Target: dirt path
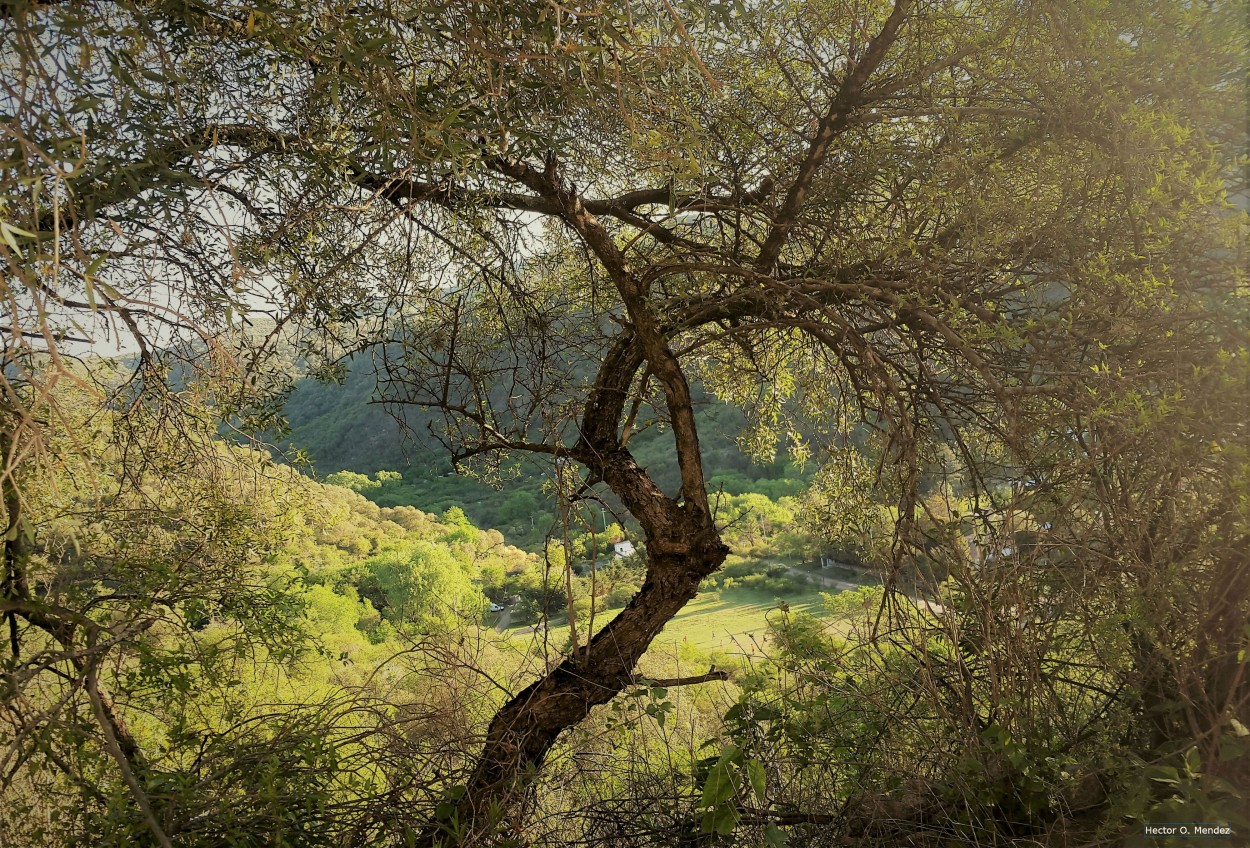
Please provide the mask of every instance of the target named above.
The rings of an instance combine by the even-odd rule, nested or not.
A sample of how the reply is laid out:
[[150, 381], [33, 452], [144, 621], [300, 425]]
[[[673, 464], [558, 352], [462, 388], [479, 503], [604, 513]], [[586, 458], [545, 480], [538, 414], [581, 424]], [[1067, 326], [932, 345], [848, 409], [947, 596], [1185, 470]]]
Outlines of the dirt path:
[[834, 578], [804, 570], [796, 568], [788, 568], [787, 573], [792, 576], [810, 580], [827, 588], [832, 588], [840, 590], [851, 590], [859, 588], [864, 584], [859, 584]]

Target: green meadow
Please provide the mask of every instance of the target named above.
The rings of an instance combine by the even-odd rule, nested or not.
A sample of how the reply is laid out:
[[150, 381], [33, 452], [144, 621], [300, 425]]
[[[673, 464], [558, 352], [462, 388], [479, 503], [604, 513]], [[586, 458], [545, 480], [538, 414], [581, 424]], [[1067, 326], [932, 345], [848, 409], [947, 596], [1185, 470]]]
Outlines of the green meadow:
[[[824, 593], [814, 586], [810, 591], [788, 593], [783, 597], [773, 593], [736, 588], [700, 593], [669, 623], [652, 644], [649, 655], [667, 652], [680, 656], [695, 654], [763, 655], [770, 623], [780, 623], [785, 616], [803, 613], [819, 617], [827, 616]], [[541, 639], [541, 631], [532, 626], [516, 626], [505, 631], [514, 643], [527, 644]], [[558, 624], [554, 618], [547, 632], [547, 643], [556, 651], [565, 645], [569, 631], [568, 623]], [[596, 631], [614, 617], [620, 610], [596, 611], [595, 622]], [[829, 625], [837, 626], [832, 618]]]

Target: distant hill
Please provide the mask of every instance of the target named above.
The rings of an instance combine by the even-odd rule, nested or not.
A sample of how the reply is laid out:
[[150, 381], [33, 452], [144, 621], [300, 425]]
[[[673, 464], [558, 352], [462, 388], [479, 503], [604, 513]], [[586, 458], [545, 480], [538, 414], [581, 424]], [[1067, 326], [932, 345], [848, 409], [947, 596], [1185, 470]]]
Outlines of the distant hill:
[[[319, 478], [342, 470], [375, 476], [379, 471], [398, 471], [403, 481], [389, 481], [361, 491], [381, 506], [411, 505], [430, 512], [441, 512], [451, 506], [461, 506], [476, 525], [504, 530], [510, 541], [532, 547], [540, 543], [554, 513], [553, 499], [545, 488], [544, 467], [535, 461], [518, 459], [510, 470], [513, 475], [500, 489], [454, 472], [445, 450], [428, 436], [428, 425], [439, 421], [433, 415], [412, 408], [403, 411], [411, 437], [406, 439], [391, 411], [376, 402], [375, 377], [368, 367], [351, 366], [342, 385], [306, 379], [298, 381], [284, 408], [291, 430], [279, 446], [306, 452]], [[746, 423], [742, 413], [704, 393], [695, 394], [705, 466], [712, 487], [733, 494], [760, 492], [774, 498], [797, 493], [804, 485], [803, 476], [781, 459], [765, 465], [755, 464], [740, 450], [736, 440]], [[675, 492], [680, 484], [668, 433], [651, 430], [638, 434], [630, 444], [637, 459], [666, 491]]]

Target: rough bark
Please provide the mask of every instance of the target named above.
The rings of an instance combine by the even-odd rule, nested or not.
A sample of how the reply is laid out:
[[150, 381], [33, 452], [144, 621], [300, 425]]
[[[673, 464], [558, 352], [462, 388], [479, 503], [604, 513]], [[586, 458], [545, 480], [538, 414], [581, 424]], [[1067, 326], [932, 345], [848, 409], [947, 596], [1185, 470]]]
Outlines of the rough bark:
[[657, 557], [652, 560], [644, 587], [628, 606], [593, 638], [584, 650], [565, 659], [558, 667], [511, 699], [495, 716], [487, 733], [485, 745], [453, 820], [464, 827], [459, 836], [464, 844], [473, 844], [524, 790], [531, 770], [540, 766], [561, 733], [586, 718], [593, 707], [606, 703], [634, 682], [634, 668], [658, 632], [698, 592], [699, 581], [722, 563], [727, 549], [714, 538], [701, 540], [687, 557]]

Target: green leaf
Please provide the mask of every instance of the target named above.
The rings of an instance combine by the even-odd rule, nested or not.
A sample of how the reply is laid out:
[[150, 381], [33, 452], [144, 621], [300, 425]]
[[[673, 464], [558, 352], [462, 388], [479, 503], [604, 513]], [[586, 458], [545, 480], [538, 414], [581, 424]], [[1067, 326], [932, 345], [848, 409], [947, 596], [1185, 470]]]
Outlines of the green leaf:
[[737, 746], [729, 745], [724, 748], [720, 756], [709, 771], [702, 794], [701, 805], [705, 810], [701, 825], [703, 832], [708, 833], [729, 834], [738, 823], [740, 815], [733, 800], [741, 788], [741, 779], [737, 769], [743, 758], [743, 752]]
[[751, 759], [746, 761], [746, 768], [749, 780], [753, 791], [757, 799], [762, 803], [765, 797], [766, 783], [766, 776], [763, 764], [759, 760]]
[[739, 778], [730, 759], [723, 753], [709, 771], [704, 787], [702, 798], [702, 806], [715, 806], [723, 804], [735, 795], [739, 787]]
[[37, 238], [37, 234], [33, 232], [20, 228], [6, 222], [2, 224], [9, 232], [31, 238]]
[[84, 276], [90, 277], [94, 277], [102, 266], [104, 262], [108, 259], [108, 254], [103, 254], [98, 256], [89, 264], [84, 273]]
[[24, 255], [14, 235], [19, 235], [30, 238], [37, 238], [36, 234], [13, 225], [5, 221], [0, 221], [0, 236], [19, 258], [24, 258]]
[[722, 835], [726, 835], [732, 832], [740, 819], [740, 815], [736, 807], [729, 805], [725, 805], [714, 811], [714, 818], [711, 829], [715, 832]]
[[770, 848], [786, 848], [788, 845], [788, 835], [775, 824], [770, 823], [765, 829], [764, 834], [765, 841]]
[[1168, 784], [1178, 784], [1180, 779], [1179, 771], [1174, 767], [1165, 766], [1151, 766], [1144, 771], [1148, 779], [1158, 782]]

